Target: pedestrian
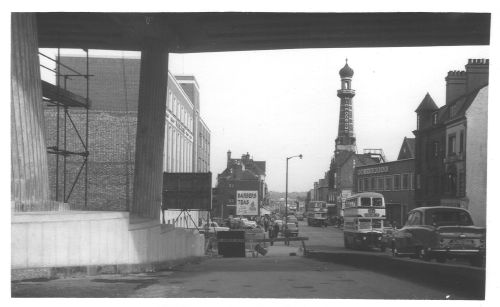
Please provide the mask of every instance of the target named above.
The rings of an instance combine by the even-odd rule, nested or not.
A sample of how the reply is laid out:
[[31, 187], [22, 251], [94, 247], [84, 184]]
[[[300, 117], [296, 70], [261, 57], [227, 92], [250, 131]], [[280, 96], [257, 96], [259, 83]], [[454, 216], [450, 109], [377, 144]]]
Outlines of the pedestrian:
[[278, 223], [275, 223], [273, 227], [274, 237], [277, 238], [280, 230], [280, 227]]

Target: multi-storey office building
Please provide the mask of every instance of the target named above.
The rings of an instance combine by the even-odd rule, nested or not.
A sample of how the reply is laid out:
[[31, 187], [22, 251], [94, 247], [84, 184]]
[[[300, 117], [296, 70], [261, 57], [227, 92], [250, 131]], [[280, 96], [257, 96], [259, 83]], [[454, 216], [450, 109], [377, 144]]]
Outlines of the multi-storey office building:
[[[91, 57], [88, 62], [90, 75], [89, 82], [89, 95], [91, 102], [89, 113], [88, 199], [87, 207], [96, 210], [128, 210], [132, 198], [137, 114], [139, 87], [140, 59], [131, 58]], [[166, 116], [163, 171], [168, 172], [209, 172], [210, 131], [199, 115], [199, 88], [193, 76], [176, 77], [169, 73], [166, 97]], [[68, 151], [80, 145], [75, 131], [69, 126], [64, 132], [60, 122], [58, 130], [56, 108], [45, 108], [47, 141], [48, 146], [54, 145], [58, 131], [60, 136], [66, 133]], [[76, 78], [59, 79], [61, 86], [76, 94], [83, 95], [86, 90], [85, 83]], [[60, 59], [62, 63], [76, 70], [85, 71], [86, 58], [65, 56]], [[52, 191], [55, 191], [55, 175], [56, 163], [61, 163], [61, 157], [49, 156], [49, 171]], [[72, 204], [81, 206], [83, 189], [81, 182], [76, 184], [69, 200]], [[84, 113], [72, 110], [71, 117], [76, 127], [84, 126]], [[67, 157], [67, 177], [75, 176], [78, 170], [78, 164]], [[177, 216], [177, 212], [167, 213], [166, 221], [172, 223]], [[66, 68], [61, 67], [61, 74], [70, 73]], [[177, 225], [186, 225], [189, 219], [185, 219]], [[204, 162], [202, 168], [197, 163], [200, 159]], [[195, 137], [200, 133], [204, 135], [203, 139]], [[195, 212], [194, 219], [198, 218]]]

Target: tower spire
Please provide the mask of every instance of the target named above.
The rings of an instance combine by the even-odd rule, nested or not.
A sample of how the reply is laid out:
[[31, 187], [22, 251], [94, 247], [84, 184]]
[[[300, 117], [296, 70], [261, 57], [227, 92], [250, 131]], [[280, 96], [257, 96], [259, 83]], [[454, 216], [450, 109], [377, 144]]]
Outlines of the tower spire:
[[335, 141], [335, 151], [347, 151], [356, 152], [356, 139], [354, 133], [353, 113], [352, 104], [352, 99], [355, 95], [355, 91], [351, 87], [351, 83], [354, 72], [348, 65], [348, 60], [346, 57], [346, 64], [339, 72], [341, 80], [341, 89], [337, 90], [337, 95], [340, 99], [340, 107], [339, 118], [338, 135]]

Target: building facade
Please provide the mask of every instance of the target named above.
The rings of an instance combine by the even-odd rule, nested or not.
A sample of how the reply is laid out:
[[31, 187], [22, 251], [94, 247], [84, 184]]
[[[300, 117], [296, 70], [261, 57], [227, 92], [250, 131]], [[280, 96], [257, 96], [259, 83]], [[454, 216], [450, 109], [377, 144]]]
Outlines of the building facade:
[[[487, 112], [489, 59], [470, 59], [465, 67], [465, 71], [450, 71], [446, 78], [446, 102], [444, 106], [438, 108], [428, 94], [416, 110], [417, 116], [417, 128], [414, 132], [416, 139], [416, 186], [415, 199], [418, 206], [440, 205], [455, 206], [469, 209], [475, 220], [480, 225], [485, 225], [486, 213], [486, 200]], [[473, 147], [468, 143], [472, 141]]]
[[[130, 58], [90, 57], [88, 62], [89, 71], [92, 75], [89, 79], [89, 96], [91, 100], [91, 107], [89, 111], [88, 170], [88, 195], [87, 208], [95, 210], [128, 210], [132, 197], [134, 173], [137, 113], [139, 89], [140, 59]], [[166, 98], [166, 115], [163, 172], [209, 172], [210, 131], [199, 115], [199, 93], [195, 78], [191, 76], [176, 77], [169, 73], [168, 78]], [[65, 134], [67, 149], [71, 150], [80, 146], [76, 131], [67, 122], [67, 128], [63, 130], [62, 123], [57, 124], [57, 110], [53, 107], [45, 107], [47, 145], [52, 146], [56, 141], [58, 132], [60, 137]], [[51, 191], [56, 191], [55, 174], [59, 169], [59, 178], [63, 178], [62, 157], [49, 156], [49, 168]], [[87, 90], [84, 82], [77, 78], [61, 78], [59, 83], [71, 92], [83, 96]], [[73, 57], [65, 56], [60, 59], [61, 63], [78, 71], [85, 71], [86, 59], [81, 57]], [[83, 208], [83, 183], [81, 179], [74, 186], [69, 202]], [[75, 126], [84, 132], [85, 118], [84, 110], [69, 111]], [[70, 157], [66, 157], [68, 183], [78, 171], [79, 164]], [[202, 129], [204, 137], [200, 145], [204, 151], [199, 151], [196, 135]], [[169, 213], [165, 220], [174, 223], [174, 213]], [[61, 75], [70, 74], [70, 71], [62, 66]], [[204, 160], [203, 168], [196, 164], [197, 160]], [[177, 224], [183, 226], [190, 224], [186, 220]]]
[[258, 191], [258, 203], [260, 208], [269, 204], [269, 198], [267, 185], [265, 181], [266, 173], [266, 161], [254, 161], [248, 153], [243, 155], [240, 159], [235, 159], [231, 157], [231, 151], [227, 151], [227, 166], [225, 170], [217, 176], [217, 183], [214, 195], [214, 201], [213, 212], [215, 216], [226, 218], [231, 215], [236, 217], [236, 195], [237, 191]]
[[415, 208], [414, 193], [414, 174], [415, 170], [414, 151], [414, 139], [409, 138], [405, 138], [401, 147], [397, 161], [384, 162], [374, 165], [356, 167], [354, 172], [355, 192], [358, 193], [367, 191], [380, 193], [384, 195], [386, 206], [386, 219], [395, 226], [402, 226], [406, 220], [407, 212]]

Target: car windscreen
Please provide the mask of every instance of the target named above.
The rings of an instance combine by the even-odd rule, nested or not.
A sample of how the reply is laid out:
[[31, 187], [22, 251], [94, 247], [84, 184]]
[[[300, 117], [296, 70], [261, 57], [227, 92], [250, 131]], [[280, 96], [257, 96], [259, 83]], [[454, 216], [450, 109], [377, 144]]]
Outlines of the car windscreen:
[[470, 216], [466, 211], [458, 210], [440, 209], [442, 210], [428, 210], [426, 213], [426, 224], [436, 226], [469, 226], [474, 225]]

